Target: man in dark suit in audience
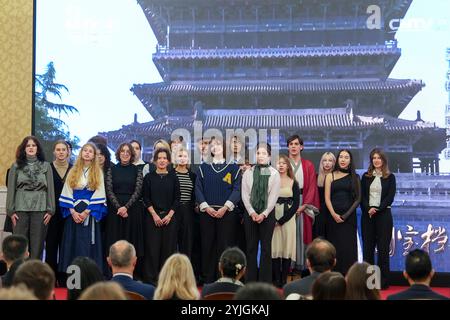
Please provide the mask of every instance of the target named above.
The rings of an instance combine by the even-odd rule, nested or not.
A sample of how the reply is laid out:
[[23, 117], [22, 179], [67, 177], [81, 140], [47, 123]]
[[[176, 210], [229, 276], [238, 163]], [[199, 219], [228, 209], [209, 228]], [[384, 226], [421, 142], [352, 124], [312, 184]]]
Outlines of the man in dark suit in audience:
[[15, 272], [20, 265], [29, 256], [28, 245], [28, 241], [26, 237], [18, 234], [14, 234], [6, 237], [3, 241], [2, 246], [2, 257], [6, 264], [7, 272], [1, 276], [0, 281], [0, 287], [6, 288], [12, 285], [13, 275], [14, 277]]
[[116, 241], [110, 248], [109, 255], [107, 258], [108, 263], [112, 270], [113, 275], [111, 281], [114, 281], [118, 283], [127, 291], [138, 293], [148, 300], [152, 300], [153, 298], [155, 288], [152, 285], [133, 280], [133, 274], [137, 260], [135, 248], [132, 244], [124, 240]]
[[410, 285], [408, 289], [399, 293], [388, 296], [386, 300], [449, 300], [448, 298], [432, 291], [430, 287], [430, 282], [434, 275], [430, 258], [427, 252], [419, 249], [415, 249], [406, 256], [404, 276]]
[[314, 282], [320, 274], [331, 271], [336, 263], [336, 248], [328, 241], [320, 238], [316, 238], [308, 245], [306, 252], [306, 264], [311, 274], [304, 278], [287, 283], [283, 288], [285, 297], [288, 298], [291, 294], [303, 296], [304, 297], [311, 296], [312, 287]]

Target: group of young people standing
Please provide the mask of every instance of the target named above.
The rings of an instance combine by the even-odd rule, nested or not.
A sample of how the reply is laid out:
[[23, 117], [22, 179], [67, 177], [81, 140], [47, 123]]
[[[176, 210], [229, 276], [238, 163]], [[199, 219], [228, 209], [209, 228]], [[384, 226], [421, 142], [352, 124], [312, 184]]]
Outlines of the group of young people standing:
[[373, 265], [376, 246], [384, 287], [389, 273], [389, 248], [392, 226], [391, 205], [395, 195], [395, 177], [389, 170], [386, 156], [382, 150], [374, 149], [370, 154], [370, 166], [360, 179], [357, 174], [350, 150], [340, 150], [336, 156], [329, 152], [322, 155], [317, 176], [313, 163], [302, 157], [303, 141], [297, 134], [286, 139], [288, 154], [273, 160], [270, 143], [259, 143], [256, 147], [256, 163], [252, 165], [240, 156], [244, 144], [236, 135], [227, 143], [220, 138], [200, 139], [197, 143], [201, 156], [200, 164], [190, 164], [190, 153], [179, 140], [169, 144], [163, 140], [155, 142], [151, 163], [141, 161], [141, 144], [137, 141], [122, 143], [115, 153], [117, 163], [111, 165], [106, 146], [89, 142], [83, 145], [73, 166], [69, 164], [70, 146], [64, 141], [57, 141], [54, 146], [55, 160], [50, 164], [45, 162], [41, 145], [34, 136], [26, 137], [17, 149], [16, 160], [8, 174], [7, 212], [13, 225], [13, 232], [23, 234], [29, 238], [31, 257], [40, 258], [45, 245], [46, 259], [55, 270], [64, 274], [74, 258], [84, 256], [92, 258], [108, 273], [104, 263], [108, 247], [119, 239], [127, 240], [135, 246], [138, 258], [135, 277], [149, 283], [156, 283], [161, 266], [172, 253], [179, 251], [189, 257], [200, 282], [211, 283], [218, 279], [218, 258], [227, 247], [239, 246], [247, 255], [246, 281], [265, 281], [281, 286], [285, 284], [290, 270], [302, 270], [306, 268], [304, 249], [316, 236], [324, 237], [336, 246], [337, 254], [336, 270], [344, 274], [357, 259], [357, 225], [356, 208], [361, 205], [362, 213], [361, 223], [364, 259]]

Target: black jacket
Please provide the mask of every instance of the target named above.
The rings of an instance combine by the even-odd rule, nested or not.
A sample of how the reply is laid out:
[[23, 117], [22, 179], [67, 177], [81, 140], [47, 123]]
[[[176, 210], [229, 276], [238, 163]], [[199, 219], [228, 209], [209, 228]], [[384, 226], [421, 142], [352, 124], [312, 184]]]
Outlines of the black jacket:
[[[382, 189], [380, 206], [376, 208], [379, 211], [384, 211], [387, 207], [392, 205], [396, 192], [396, 182], [395, 175], [391, 173], [387, 178], [381, 178], [381, 183]], [[362, 175], [361, 184], [361, 208], [363, 212], [367, 212], [370, 209], [369, 204], [369, 200], [370, 184], [374, 181], [375, 177], [368, 177], [367, 172]]]
[[386, 300], [449, 300], [449, 298], [436, 293], [429, 287], [425, 285], [415, 284], [409, 288], [399, 293], [388, 296]]

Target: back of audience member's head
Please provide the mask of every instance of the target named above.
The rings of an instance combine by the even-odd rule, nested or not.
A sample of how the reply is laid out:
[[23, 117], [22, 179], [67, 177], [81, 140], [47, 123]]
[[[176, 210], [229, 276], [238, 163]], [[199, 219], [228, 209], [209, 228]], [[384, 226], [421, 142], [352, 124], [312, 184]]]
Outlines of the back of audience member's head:
[[167, 259], [162, 268], [159, 275], [158, 284], [155, 291], [154, 300], [168, 300], [172, 299], [189, 300], [195, 300], [199, 299], [199, 293], [191, 263], [187, 256], [183, 254], [174, 254]]
[[259, 282], [253, 282], [247, 284], [241, 288], [237, 290], [233, 300], [282, 300], [281, 296], [277, 289], [272, 285], [267, 283]]
[[137, 258], [136, 257], [136, 250], [132, 244], [125, 240], [120, 240], [111, 245], [109, 252], [109, 255], [107, 259], [109, 264], [114, 268], [127, 268], [134, 267], [136, 263]]
[[366, 262], [360, 263], [354, 263], [347, 273], [346, 278], [346, 300], [380, 300], [380, 294], [379, 289], [375, 288], [369, 289], [369, 285], [375, 285], [375, 283], [368, 283], [369, 277], [371, 277], [373, 274], [369, 268], [371, 265]]
[[4, 275], [2, 281], [2, 287], [5, 288], [12, 286], [13, 280], [16, 272], [20, 265], [24, 263], [26, 261], [22, 259], [17, 259], [19, 260], [14, 261], [10, 267], [10, 268], [7, 274]]
[[84, 290], [80, 296], [78, 300], [128, 300], [123, 289], [118, 283], [112, 282], [97, 282]]
[[[94, 260], [87, 257], [76, 257], [72, 262], [72, 266], [78, 266], [80, 274], [80, 278], [74, 280], [80, 282], [75, 284], [79, 285], [78, 289], [76, 285], [73, 289], [68, 288], [68, 300], [77, 300], [83, 291], [90, 286], [98, 282], [104, 281], [104, 278], [102, 272], [97, 265]], [[70, 279], [67, 280], [70, 282]]]
[[419, 249], [415, 249], [406, 256], [404, 276], [411, 282], [425, 282], [430, 281], [434, 274], [430, 258], [427, 252]]
[[344, 277], [338, 272], [325, 272], [320, 275], [315, 281], [312, 288], [312, 292], [313, 300], [344, 300], [346, 295], [346, 282]]
[[247, 262], [246, 261], [246, 257], [242, 250], [237, 247], [233, 247], [225, 250], [222, 254], [219, 260], [219, 269], [223, 276], [229, 278], [239, 280], [245, 273], [246, 266]]
[[28, 241], [26, 237], [22, 235], [18, 234], [8, 235], [3, 241], [2, 246], [2, 254], [3, 258], [8, 264], [12, 264], [15, 260], [24, 259], [29, 256], [28, 247]]
[[0, 289], [0, 300], [38, 300], [32, 291], [27, 287], [23, 284], [7, 288], [4, 288]]
[[39, 300], [48, 300], [53, 299], [54, 295], [55, 276], [54, 272], [49, 265], [38, 260], [29, 260], [20, 265], [15, 274], [13, 281], [13, 286], [17, 285], [22, 284], [26, 285], [34, 294]]
[[320, 238], [316, 238], [309, 244], [306, 250], [306, 254], [307, 262], [312, 270], [320, 273], [331, 270], [335, 266], [336, 262], [336, 250], [334, 246], [328, 241]]

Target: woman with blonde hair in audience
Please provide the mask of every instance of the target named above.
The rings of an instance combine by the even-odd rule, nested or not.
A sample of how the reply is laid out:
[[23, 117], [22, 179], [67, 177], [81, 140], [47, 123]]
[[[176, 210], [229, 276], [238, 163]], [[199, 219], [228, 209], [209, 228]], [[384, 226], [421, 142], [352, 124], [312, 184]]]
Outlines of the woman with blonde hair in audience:
[[327, 239], [326, 229], [327, 227], [327, 222], [330, 216], [325, 201], [325, 189], [324, 184], [326, 175], [332, 172], [336, 162], [336, 158], [334, 154], [330, 152], [325, 152], [322, 156], [319, 165], [319, 173], [317, 179], [317, 184], [319, 193], [320, 205], [320, 214], [315, 217], [313, 228], [313, 238], [320, 237]]
[[128, 300], [122, 287], [118, 283], [112, 282], [99, 282], [92, 285], [85, 290], [81, 295], [78, 300]]
[[376, 274], [373, 266], [366, 262], [353, 264], [349, 270], [346, 276], [346, 284], [347, 288], [346, 293], [346, 300], [380, 300], [380, 294], [378, 287], [380, 286], [379, 279], [374, 278], [375, 282], [370, 279]]
[[192, 266], [187, 256], [183, 254], [174, 254], [168, 258], [161, 270], [159, 276], [158, 284], [155, 291], [154, 300], [198, 300], [200, 295], [197, 286]]

